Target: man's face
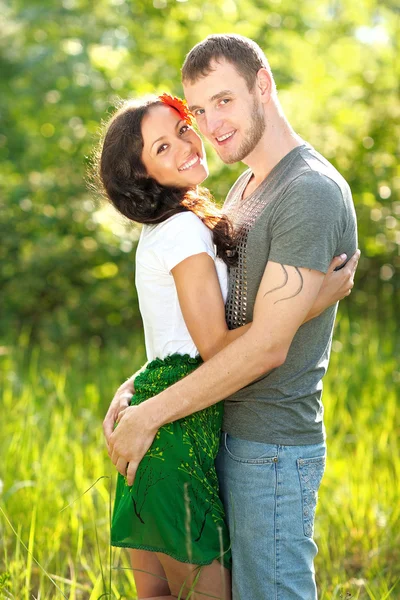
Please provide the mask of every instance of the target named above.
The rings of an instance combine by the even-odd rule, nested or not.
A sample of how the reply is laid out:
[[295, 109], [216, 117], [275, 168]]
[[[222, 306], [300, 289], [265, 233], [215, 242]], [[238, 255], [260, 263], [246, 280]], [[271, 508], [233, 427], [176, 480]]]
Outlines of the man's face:
[[186, 98], [190, 109], [196, 118], [200, 131], [212, 144], [223, 161], [228, 164], [234, 163], [245, 159], [254, 149], [260, 140], [265, 130], [265, 119], [262, 106], [255, 93], [249, 92], [245, 79], [240, 75], [232, 64], [225, 60], [219, 62], [213, 61], [211, 65], [213, 69], [208, 76], [199, 78], [195, 83], [184, 82], [183, 86]]

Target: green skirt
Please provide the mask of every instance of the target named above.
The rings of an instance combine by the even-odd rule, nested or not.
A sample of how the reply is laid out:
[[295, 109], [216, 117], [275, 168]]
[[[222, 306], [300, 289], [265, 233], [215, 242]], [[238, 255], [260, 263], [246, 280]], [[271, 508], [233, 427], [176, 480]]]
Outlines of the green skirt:
[[[165, 553], [182, 562], [205, 566], [216, 559], [230, 569], [231, 557], [228, 532], [214, 463], [218, 451], [224, 403], [219, 403], [187, 417], [166, 425], [159, 430], [152, 445], [140, 463], [133, 486], [129, 487], [124, 476], [118, 475], [116, 494], [111, 527], [111, 542], [113, 546], [133, 548]], [[196, 369], [202, 362], [200, 358], [192, 358], [187, 355], [174, 354], [162, 360], [157, 359], [148, 364], [146, 369], [135, 378], [135, 393], [130, 405], [136, 405], [155, 395]]]

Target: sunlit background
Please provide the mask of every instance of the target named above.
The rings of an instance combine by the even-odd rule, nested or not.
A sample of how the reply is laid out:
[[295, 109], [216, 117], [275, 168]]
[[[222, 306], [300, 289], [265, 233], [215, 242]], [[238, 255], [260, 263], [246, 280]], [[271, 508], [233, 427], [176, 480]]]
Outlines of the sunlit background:
[[[0, 359], [4, 425], [1, 432], [0, 495], [2, 545], [0, 549], [0, 594], [12, 598], [134, 598], [132, 575], [123, 554], [108, 555], [109, 478], [102, 480], [63, 513], [59, 512], [103, 475], [112, 475], [102, 441], [101, 421], [114, 389], [144, 361], [143, 339], [134, 282], [134, 253], [140, 229], [120, 217], [88, 188], [88, 171], [102, 120], [109, 116], [117, 99], [165, 91], [181, 96], [180, 67], [189, 48], [210, 33], [237, 32], [258, 41], [271, 63], [284, 111], [297, 132], [340, 169], [352, 188], [359, 224], [359, 245], [362, 251], [354, 292], [341, 304], [325, 394], [326, 420], [331, 442], [331, 453], [317, 521], [319, 590], [322, 598], [400, 598], [399, 509], [398, 416], [395, 409], [400, 392], [400, 317], [400, 101], [400, 10], [395, 0], [319, 0], [168, 0], [54, 1], [16, 0], [0, 3]], [[220, 203], [244, 165], [224, 166], [208, 147], [211, 175], [207, 184]]]

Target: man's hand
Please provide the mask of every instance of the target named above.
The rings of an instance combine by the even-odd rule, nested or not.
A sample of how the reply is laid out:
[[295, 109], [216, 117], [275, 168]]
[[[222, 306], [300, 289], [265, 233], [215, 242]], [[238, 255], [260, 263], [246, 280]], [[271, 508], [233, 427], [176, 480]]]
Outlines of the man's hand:
[[128, 407], [119, 414], [118, 426], [112, 433], [109, 438], [109, 453], [113, 463], [121, 474], [127, 477], [128, 486], [133, 484], [138, 466], [143, 457], [151, 445], [157, 432], [158, 428], [151, 424], [146, 409], [146, 401], [137, 406]]
[[111, 402], [103, 423], [103, 430], [106, 440], [108, 446], [109, 442], [109, 439], [114, 429], [115, 424], [118, 420], [120, 413], [126, 409], [129, 405], [130, 400], [134, 393], [134, 385], [133, 380], [131, 377], [119, 387]]

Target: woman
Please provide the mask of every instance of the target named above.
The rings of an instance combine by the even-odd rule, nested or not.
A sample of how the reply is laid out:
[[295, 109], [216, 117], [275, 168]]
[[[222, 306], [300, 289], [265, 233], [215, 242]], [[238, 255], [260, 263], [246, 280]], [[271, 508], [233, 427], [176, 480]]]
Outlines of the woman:
[[[198, 187], [207, 177], [208, 171], [203, 144], [191, 125], [191, 116], [183, 102], [166, 94], [145, 101], [124, 103], [107, 125], [99, 162], [99, 174], [106, 196], [120, 212], [133, 221], [144, 224], [136, 253], [136, 283], [144, 328], [148, 364], [119, 390], [108, 412], [116, 423], [120, 411], [126, 407], [135, 387], [131, 404], [137, 404], [158, 393], [190, 372], [245, 332], [249, 325], [229, 331], [225, 322], [224, 303], [227, 293], [227, 267], [235, 261], [234, 244], [230, 223], [212, 202], [206, 190]], [[226, 600], [230, 598], [230, 557], [228, 533], [220, 500], [214, 462], [218, 448], [222, 414], [222, 403], [161, 428], [140, 466], [133, 487], [128, 487], [123, 476], [119, 475], [111, 531], [111, 545], [129, 548], [139, 598], [203, 598], [209, 596]], [[345, 294], [327, 294], [325, 286], [307, 320], [314, 317]], [[342, 261], [336, 258], [331, 267], [331, 280], [333, 269]]]

